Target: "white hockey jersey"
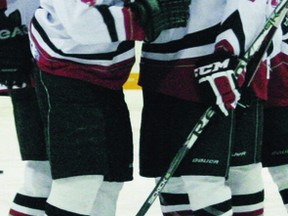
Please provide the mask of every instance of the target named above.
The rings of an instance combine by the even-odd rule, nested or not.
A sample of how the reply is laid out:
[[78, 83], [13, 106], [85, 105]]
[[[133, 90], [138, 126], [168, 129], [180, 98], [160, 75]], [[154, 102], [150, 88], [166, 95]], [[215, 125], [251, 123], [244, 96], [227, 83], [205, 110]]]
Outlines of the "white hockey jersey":
[[[159, 92], [186, 100], [198, 102], [204, 102], [199, 85], [196, 80], [194, 74], [195, 63], [199, 58], [210, 55], [217, 49], [221, 48], [227, 50], [236, 55], [241, 56], [249, 47], [263, 28], [269, 8], [266, 0], [192, 0], [190, 7], [190, 17], [188, 26], [184, 28], [172, 29], [163, 31], [154, 43], [144, 43], [140, 65], [140, 79], [139, 83], [144, 88]], [[263, 87], [267, 84], [266, 69], [258, 73], [254, 79], [258, 81], [252, 84], [257, 96], [264, 99], [267, 93]]]
[[281, 40], [280, 49], [281, 49], [279, 53], [271, 59], [271, 74], [270, 79], [268, 85], [268, 99], [266, 105], [269, 106], [288, 106], [288, 17], [287, 15], [282, 24], [282, 32], [281, 30], [282, 36], [278, 39]]
[[53, 74], [82, 80], [112, 89], [120, 89], [128, 77], [130, 71], [135, 61], [134, 41], [144, 39], [144, 34], [142, 29], [137, 23], [134, 16], [129, 9], [123, 6], [122, 0], [55, 0], [41, 0], [41, 7], [36, 10], [35, 16], [32, 21], [31, 32], [30, 37], [32, 45], [32, 52], [41, 70]]
[[[21, 21], [23, 25], [26, 25], [27, 29], [27, 35], [28, 33], [29, 26], [32, 18], [36, 9], [38, 8], [40, 4], [39, 0], [1, 0], [0, 4], [0, 8], [5, 7], [7, 7], [7, 10], [4, 12], [8, 15], [18, 10], [20, 12], [21, 16]], [[7, 91], [7, 87], [3, 85], [0, 84], [0, 92], [5, 92]], [[14, 87], [17, 88], [19, 87]]]

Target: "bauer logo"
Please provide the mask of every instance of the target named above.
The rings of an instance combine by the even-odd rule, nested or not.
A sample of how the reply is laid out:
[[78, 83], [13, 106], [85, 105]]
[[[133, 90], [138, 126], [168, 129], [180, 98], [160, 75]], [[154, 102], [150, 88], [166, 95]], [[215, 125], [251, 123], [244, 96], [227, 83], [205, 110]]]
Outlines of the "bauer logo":
[[222, 62], [214, 62], [208, 65], [202, 66], [195, 69], [195, 75], [196, 77], [218, 71], [221, 69], [227, 68], [229, 64], [229, 60], [231, 59], [226, 59]]
[[212, 159], [200, 158], [194, 158], [192, 161], [192, 163], [196, 163], [211, 164], [217, 164], [215, 165], [219, 164], [219, 160]]
[[288, 155], [288, 150], [280, 150], [278, 151], [274, 151], [270, 154], [273, 156], [280, 155]]
[[11, 30], [7, 29], [1, 29], [0, 32], [0, 40], [4, 40], [17, 37], [18, 36], [23, 36], [28, 34], [28, 31], [26, 26], [22, 26], [20, 27], [15, 27], [15, 28]]
[[245, 151], [241, 152], [236, 152], [231, 156], [234, 157], [245, 157], [247, 154], [247, 152]]

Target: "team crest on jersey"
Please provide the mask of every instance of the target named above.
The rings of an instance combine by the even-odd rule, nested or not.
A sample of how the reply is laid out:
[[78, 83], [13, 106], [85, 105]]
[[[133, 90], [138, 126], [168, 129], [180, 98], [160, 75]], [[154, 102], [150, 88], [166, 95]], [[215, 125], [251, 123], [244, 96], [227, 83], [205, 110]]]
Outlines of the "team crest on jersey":
[[81, 0], [82, 2], [88, 4], [90, 6], [92, 6], [96, 5], [96, 0]]

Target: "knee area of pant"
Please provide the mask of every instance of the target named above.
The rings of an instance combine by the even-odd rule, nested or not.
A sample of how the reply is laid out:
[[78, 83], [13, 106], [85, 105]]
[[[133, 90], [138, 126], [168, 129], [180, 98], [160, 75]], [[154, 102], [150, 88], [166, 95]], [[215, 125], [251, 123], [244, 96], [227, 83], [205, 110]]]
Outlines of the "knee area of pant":
[[268, 170], [274, 182], [276, 183], [280, 190], [288, 188], [288, 165], [280, 165], [282, 166], [268, 167]]
[[25, 169], [24, 176], [25, 182], [37, 185], [44, 187], [51, 187], [52, 181], [51, 171], [50, 166], [48, 161], [27, 161], [27, 163]]
[[257, 177], [261, 177], [262, 173], [262, 167], [261, 163], [254, 163], [256, 164], [252, 164], [240, 166], [236, 166], [230, 167], [229, 172], [228, 179], [232, 179], [235, 181], [245, 181], [245, 179], [248, 179], [250, 182], [252, 177], [252, 179], [255, 179], [255, 181], [259, 181], [259, 178], [255, 178], [255, 176]]
[[230, 167], [228, 180], [227, 181], [228, 184], [231, 189], [233, 195], [242, 194], [250, 194], [261, 191], [264, 189], [264, 185], [262, 175], [262, 166], [259, 162], [255, 164], [240, 166]]
[[224, 177], [212, 176], [182, 176], [183, 182], [184, 182], [186, 191], [192, 196], [198, 196], [203, 193], [203, 196], [209, 196], [209, 195], [213, 196], [214, 192], [216, 194], [220, 191], [224, 192], [228, 196], [230, 195], [229, 190], [225, 182], [225, 178]]
[[99, 191], [101, 191], [105, 193], [113, 195], [114, 194], [119, 194], [119, 193], [122, 189], [124, 185], [124, 183], [122, 182], [111, 182], [103, 181], [103, 182], [100, 188], [99, 187]]
[[42, 197], [47, 197], [49, 194], [51, 189], [52, 181], [50, 166], [48, 161], [27, 161], [26, 164], [24, 174], [24, 179], [22, 187], [19, 189], [19, 193], [20, 193], [31, 196]]
[[93, 207], [93, 205], [103, 181], [104, 176], [100, 175], [84, 175], [86, 176], [66, 177], [68, 178], [57, 179], [52, 181], [52, 186], [50, 194], [47, 201], [49, 204], [58, 208], [84, 215], [89, 215]]
[[[168, 182], [165, 186], [162, 191], [164, 193], [173, 193], [171, 194], [175, 193], [177, 194], [182, 193], [186, 193], [185, 186], [183, 181], [181, 177], [171, 177]], [[159, 182], [160, 178], [156, 178], [155, 181], [157, 183]]]
[[185, 184], [185, 188], [188, 194], [189, 199], [191, 208], [193, 211], [208, 207], [214, 205], [218, 203], [222, 203], [231, 199], [231, 193], [230, 188], [226, 185], [225, 181], [225, 177], [211, 176], [182, 176], [182, 178]]

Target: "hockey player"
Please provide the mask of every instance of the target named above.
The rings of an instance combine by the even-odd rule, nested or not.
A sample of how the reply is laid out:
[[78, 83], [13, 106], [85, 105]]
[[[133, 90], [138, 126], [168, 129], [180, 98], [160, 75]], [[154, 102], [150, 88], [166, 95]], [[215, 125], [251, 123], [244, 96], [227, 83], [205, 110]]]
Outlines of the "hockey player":
[[[271, 161], [277, 161], [271, 157], [279, 146], [283, 147], [283, 144], [275, 145], [275, 143], [272, 144], [271, 140], [275, 141], [277, 136], [281, 134], [285, 129], [285, 123], [283, 130], [276, 127], [272, 122], [279, 124], [279, 119], [273, 118], [271, 114], [269, 114], [265, 117], [264, 132], [264, 140], [262, 132], [257, 135], [258, 151], [263, 153], [260, 161], [257, 155], [258, 160], [251, 164], [245, 164], [245, 160], [241, 162], [241, 154], [247, 154], [255, 152], [251, 149], [244, 152], [239, 151], [238, 147], [236, 145], [233, 153], [229, 176], [228, 183], [232, 190], [232, 200], [234, 215], [242, 215], [250, 210], [250, 214], [258, 208], [259, 210], [255, 212], [256, 216], [260, 209], [260, 202], [256, 202], [264, 199], [264, 187], [259, 183], [261, 179], [256, 177], [262, 174], [261, 166], [268, 166], [272, 165]], [[262, 101], [273, 101], [275, 97], [275, 75], [279, 80], [278, 70], [284, 71], [279, 74], [285, 74], [285, 67], [280, 63], [282, 58], [285, 55], [277, 54], [280, 50], [282, 35], [281, 27], [279, 27], [271, 42], [274, 44], [268, 48], [268, 58], [265, 54], [263, 63], [267, 64], [267, 77], [271, 76], [272, 80], [269, 80], [269, 84], [274, 90], [272, 93], [268, 88], [268, 92], [266, 90], [266, 96], [261, 97]], [[275, 169], [271, 169], [271, 173], [279, 187], [284, 203], [287, 198], [287, 193], [284, 192], [286, 187], [283, 179], [287, 179], [287, 175], [285, 173], [285, 169], [280, 166]], [[268, 17], [280, 1], [269, 0], [267, 7], [267, 17]], [[242, 129], [248, 122], [244, 123], [244, 125], [237, 125], [239, 132], [237, 133], [242, 133]], [[267, 90], [267, 82], [262, 79], [263, 89]], [[263, 119], [258, 121], [258, 127], [262, 127]], [[273, 134], [274, 129], [279, 133], [277, 135]], [[282, 165], [286, 165], [286, 161], [282, 161]], [[278, 85], [277, 91], [282, 90]], [[247, 143], [246, 138], [241, 142]], [[258, 72], [256, 73], [261, 73], [261, 66]], [[285, 121], [283, 117], [281, 119], [284, 123]], [[269, 70], [271, 63], [272, 65], [271, 70]], [[240, 112], [242, 108], [238, 107], [239, 111]], [[285, 97], [281, 98], [284, 102]], [[263, 164], [259, 163], [262, 159]], [[275, 73], [274, 72], [274, 67], [276, 68]], [[272, 58], [272, 63], [269, 62]], [[273, 114], [277, 115], [275, 111]], [[236, 137], [238, 138], [236, 130]], [[278, 165], [281, 165], [280, 164], [278, 160]]]
[[282, 30], [283, 34], [281, 46], [281, 52], [271, 59], [271, 73], [268, 85], [268, 99], [264, 111], [264, 132], [263, 143], [262, 158], [263, 166], [268, 168], [269, 172], [277, 186], [287, 211], [288, 211], [288, 145], [288, 119], [287, 115], [288, 111], [287, 109], [288, 105], [288, 49], [287, 38], [288, 34], [288, 22], [287, 17], [282, 24]]
[[[36, 12], [32, 22], [30, 39], [32, 44], [32, 52], [41, 71], [36, 77], [37, 88], [42, 110], [46, 117], [48, 124], [48, 153], [53, 178], [51, 192], [48, 198], [45, 215], [64, 215], [88, 215], [110, 216], [115, 215], [117, 199], [124, 182], [132, 180], [133, 163], [132, 134], [129, 115], [122, 88], [134, 63], [134, 40], [144, 40], [151, 41], [158, 36], [161, 30], [186, 25], [189, 14], [189, 7], [181, 4], [179, 0], [173, 1], [137, 0], [132, 3], [125, 4], [120, 0], [105, 0], [101, 1], [89, 0], [41, 0], [40, 7]], [[176, 18], [172, 15], [176, 11]]]
[[163, 31], [154, 42], [143, 44], [140, 66], [140, 78], [139, 83], [143, 88], [144, 108], [143, 106], [140, 140], [140, 175], [157, 179], [164, 174], [176, 153], [182, 146], [193, 127], [207, 108], [212, 104], [219, 114], [212, 118], [178, 168], [160, 195], [161, 208], [164, 215], [186, 215], [201, 216], [220, 215], [224, 216], [232, 215], [232, 191], [226, 183], [228, 175], [232, 153], [239, 153], [239, 157], [233, 159], [234, 165], [247, 165], [250, 177], [250, 181], [245, 183], [254, 186], [252, 193], [245, 198], [253, 198], [247, 207], [233, 214], [258, 215], [263, 215], [263, 185], [261, 181], [261, 166], [259, 166], [259, 146], [260, 141], [257, 135], [262, 132], [262, 128], [257, 126], [262, 117], [263, 102], [259, 100], [265, 98], [266, 70], [259, 70], [252, 85], [253, 94], [250, 99], [249, 108], [234, 110], [240, 97], [239, 89], [244, 82], [245, 70], [237, 81], [233, 75], [237, 62], [237, 56], [242, 56], [263, 28], [266, 17], [266, 1], [235, 0], [231, 1], [217, 0], [213, 1], [205, 0], [194, 0], [190, 6], [190, 17], [187, 27]]
[[39, 6], [39, 0], [18, 0], [14, 1], [10, 0], [0, 0], [0, 7], [0, 83], [1, 93], [6, 92], [11, 96], [14, 114], [16, 130], [18, 138], [21, 156], [25, 163], [24, 179], [23, 184], [16, 194], [12, 205], [9, 214], [13, 216], [26, 215], [44, 215], [46, 200], [50, 191], [52, 181], [49, 164], [47, 158], [43, 122], [42, 124], [35, 91], [32, 78], [33, 72], [36, 68], [32, 63], [32, 56], [30, 50], [28, 35], [28, 26], [34, 12]]

